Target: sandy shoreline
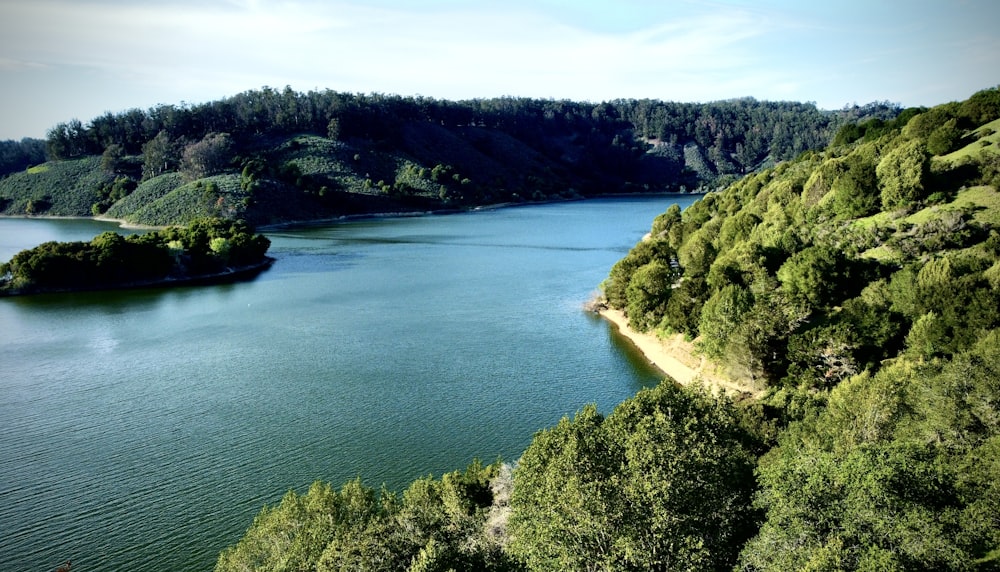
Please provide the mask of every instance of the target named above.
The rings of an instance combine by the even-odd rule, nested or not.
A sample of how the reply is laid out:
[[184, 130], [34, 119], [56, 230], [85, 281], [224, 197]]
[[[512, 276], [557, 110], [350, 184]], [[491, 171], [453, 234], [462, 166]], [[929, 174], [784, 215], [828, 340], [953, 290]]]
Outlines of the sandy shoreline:
[[653, 334], [636, 332], [629, 327], [627, 319], [621, 311], [608, 308], [599, 309], [599, 314], [613, 324], [620, 333], [631, 341], [656, 368], [682, 385], [688, 385], [699, 379], [714, 392], [723, 392], [731, 396], [748, 394], [755, 397], [761, 394], [759, 390], [716, 373], [716, 366], [704, 358], [696, 355], [693, 350], [693, 344], [684, 340], [681, 334], [662, 339]]
[[119, 219], [103, 216], [72, 216], [68, 215], [64, 216], [60, 215], [12, 215], [0, 214], [0, 218], [6, 219], [47, 220], [90, 220], [117, 224], [120, 228], [145, 230], [161, 230], [169, 227], [167, 226], [156, 226], [131, 223], [123, 219]]

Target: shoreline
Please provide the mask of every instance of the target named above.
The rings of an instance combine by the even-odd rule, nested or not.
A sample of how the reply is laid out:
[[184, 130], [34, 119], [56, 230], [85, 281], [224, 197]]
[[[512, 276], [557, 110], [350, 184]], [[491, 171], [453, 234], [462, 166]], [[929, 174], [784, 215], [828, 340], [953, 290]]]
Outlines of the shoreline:
[[584, 201], [599, 199], [687, 196], [704, 196], [705, 193], [655, 192], [642, 193], [637, 191], [628, 193], [605, 193], [597, 195], [550, 199], [535, 201], [526, 200], [484, 204], [482, 205], [424, 210], [360, 213], [342, 215], [331, 217], [313, 219], [293, 220], [271, 223], [256, 226], [257, 232], [265, 232], [271, 230], [283, 230], [313, 226], [319, 226], [359, 220], [405, 218], [470, 213], [557, 203]]
[[135, 229], [162, 230], [175, 225], [161, 226], [132, 223], [125, 220], [102, 216], [66, 215], [18, 215], [0, 214], [0, 219], [49, 220], [87, 220], [117, 224], [120, 228]]
[[595, 312], [611, 323], [617, 332], [629, 340], [646, 358], [655, 368], [681, 385], [690, 385], [699, 380], [715, 394], [723, 393], [732, 397], [745, 397], [756, 398], [763, 394], [762, 390], [729, 378], [718, 373], [716, 365], [704, 358], [695, 354], [693, 344], [684, 340], [680, 333], [666, 339], [660, 338], [654, 334], [637, 332], [628, 325], [628, 320], [622, 311], [600, 306]]
[[[346, 214], [337, 216], [311, 219], [291, 220], [254, 225], [258, 233], [273, 230], [286, 230], [290, 228], [325, 225], [358, 220], [403, 218], [455, 214], [567, 202], [584, 201], [599, 199], [685, 196], [702, 196], [706, 193], [690, 192], [654, 192], [643, 192], [605, 193], [585, 196], [581, 195], [567, 198], [555, 198], [538, 201], [521, 200], [462, 207], [454, 207], [426, 210], [379, 212]], [[91, 220], [117, 224], [120, 228], [140, 230], [162, 230], [174, 225], [148, 225], [100, 215], [56, 215], [0, 214], [0, 218], [20, 219], [79, 220]]]
[[160, 288], [169, 288], [181, 286], [205, 286], [234, 283], [252, 279], [270, 268], [276, 261], [274, 257], [266, 256], [259, 262], [249, 265], [234, 267], [227, 267], [220, 271], [206, 274], [181, 276], [169, 276], [161, 279], [136, 281], [114, 284], [75, 288], [45, 288], [34, 290], [6, 290], [0, 289], [0, 298], [6, 298], [52, 294], [68, 294], [84, 292], [94, 292], [153, 289]]

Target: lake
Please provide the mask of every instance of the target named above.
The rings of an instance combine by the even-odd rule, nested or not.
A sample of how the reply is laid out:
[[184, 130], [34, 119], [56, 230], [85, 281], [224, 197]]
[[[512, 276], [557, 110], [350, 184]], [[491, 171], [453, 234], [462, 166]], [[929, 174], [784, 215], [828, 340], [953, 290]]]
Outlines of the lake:
[[[75, 570], [210, 571], [221, 549], [236, 542], [265, 504], [275, 504], [288, 489], [303, 491], [317, 478], [338, 486], [360, 475], [365, 484], [399, 490], [416, 478], [463, 468], [474, 459], [515, 461], [537, 431], [593, 402], [603, 412], [659, 379], [655, 370], [609, 324], [581, 308], [613, 266], [648, 230], [653, 218], [674, 203], [689, 205], [696, 197], [657, 196], [590, 200], [443, 215], [362, 220], [267, 231], [276, 264], [252, 281], [232, 285], [0, 298], [0, 571], [47, 571], [70, 559]], [[86, 240], [115, 225], [87, 220], [0, 219], [0, 261], [47, 240]]]

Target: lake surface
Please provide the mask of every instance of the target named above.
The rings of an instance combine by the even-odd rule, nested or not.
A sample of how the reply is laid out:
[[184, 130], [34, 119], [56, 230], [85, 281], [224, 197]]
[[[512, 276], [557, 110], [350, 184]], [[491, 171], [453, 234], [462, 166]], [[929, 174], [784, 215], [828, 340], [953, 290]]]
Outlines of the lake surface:
[[[418, 477], [464, 468], [473, 458], [516, 460], [535, 432], [593, 402], [605, 413], [641, 388], [657, 384], [659, 376], [606, 322], [581, 309], [608, 271], [648, 229], [654, 217], [676, 201], [685, 207], [694, 197], [657, 197], [594, 200], [424, 217], [364, 220], [268, 232], [276, 264], [253, 281], [231, 285], [0, 299], [0, 571], [46, 571], [69, 559], [76, 570], [210, 571], [222, 548], [237, 542], [264, 504], [275, 504], [288, 489], [303, 490], [317, 478], [339, 485], [360, 475], [366, 484], [399, 490]], [[47, 240], [86, 240], [115, 226], [92, 221], [0, 219], [0, 261]]]

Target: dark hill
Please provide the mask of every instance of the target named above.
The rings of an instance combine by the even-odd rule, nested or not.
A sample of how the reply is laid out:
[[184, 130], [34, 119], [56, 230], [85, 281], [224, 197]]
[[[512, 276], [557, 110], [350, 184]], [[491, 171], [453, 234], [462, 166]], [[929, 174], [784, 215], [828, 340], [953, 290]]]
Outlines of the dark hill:
[[[742, 99], [702, 104], [687, 104], [649, 100], [618, 100], [599, 104], [509, 97], [456, 102], [375, 94], [355, 95], [329, 91], [302, 93], [265, 88], [197, 106], [163, 106], [100, 116], [85, 124], [75, 120], [52, 127], [45, 143], [49, 162], [0, 178], [0, 212], [7, 215], [40, 214], [70, 216], [101, 215], [147, 224], [185, 223], [204, 216], [240, 217], [257, 224], [365, 213], [449, 209], [488, 204], [626, 192], [701, 191], [717, 188], [741, 175], [826, 145], [843, 124], [867, 117], [889, 122], [901, 110], [884, 102], [829, 113], [809, 104]], [[27, 141], [12, 146], [11, 165], [0, 165], [0, 174], [17, 169], [38, 143]]]

